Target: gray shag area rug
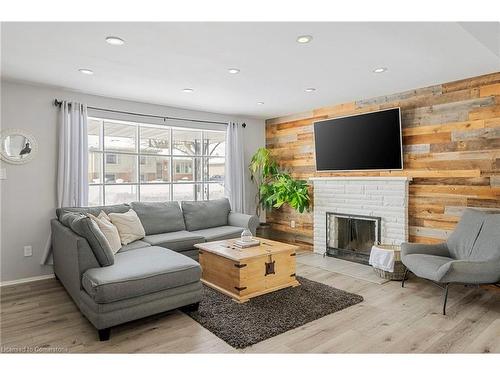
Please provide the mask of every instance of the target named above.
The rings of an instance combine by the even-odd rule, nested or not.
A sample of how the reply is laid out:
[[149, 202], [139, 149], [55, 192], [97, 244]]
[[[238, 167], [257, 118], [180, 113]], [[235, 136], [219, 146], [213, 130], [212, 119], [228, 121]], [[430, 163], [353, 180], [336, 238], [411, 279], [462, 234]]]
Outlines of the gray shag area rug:
[[233, 347], [241, 349], [285, 332], [363, 301], [363, 297], [300, 277], [296, 277], [301, 285], [296, 287], [283, 289], [267, 294], [253, 298], [248, 302], [241, 304], [234, 301], [229, 297], [211, 288], [204, 286], [203, 296], [198, 311], [186, 313], [200, 324]]

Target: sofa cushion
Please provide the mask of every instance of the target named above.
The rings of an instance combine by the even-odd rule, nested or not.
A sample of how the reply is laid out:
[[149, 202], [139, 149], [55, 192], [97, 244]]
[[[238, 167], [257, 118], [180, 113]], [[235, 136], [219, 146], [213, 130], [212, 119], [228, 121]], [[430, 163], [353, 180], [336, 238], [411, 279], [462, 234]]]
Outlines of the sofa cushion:
[[226, 226], [228, 223], [228, 216], [231, 209], [229, 201], [226, 197], [221, 199], [206, 201], [182, 201], [181, 204], [185, 223], [187, 231], [194, 231], [207, 228], [222, 226]]
[[102, 210], [107, 214], [112, 213], [123, 213], [127, 212], [131, 207], [127, 204], [118, 204], [116, 205], [105, 206], [85, 207], [72, 207], [56, 208], [56, 214], [58, 219], [61, 219], [61, 214], [65, 212], [72, 212], [85, 214], [89, 213], [95, 216], [99, 215]]
[[188, 250], [180, 252], [181, 255], [187, 256], [197, 261], [199, 260], [199, 250], [197, 249], [190, 249], [192, 250]]
[[190, 250], [194, 249], [194, 244], [205, 242], [204, 237], [187, 231], [177, 231], [175, 232], [165, 233], [146, 236], [143, 240], [154, 246], [158, 246], [177, 251], [183, 251]]
[[119, 252], [124, 252], [141, 248], [147, 247], [151, 247], [151, 244], [148, 243], [142, 240], [138, 240], [125, 245], [124, 245], [120, 248]]
[[447, 268], [446, 266], [443, 272], [439, 272], [440, 268], [445, 265], [453, 261], [453, 259], [446, 257], [432, 255], [420, 254], [410, 254], [405, 256], [404, 263], [408, 268], [412, 272], [416, 275], [420, 277], [439, 282], [446, 272]]
[[72, 229], [77, 234], [86, 239], [99, 264], [104, 267], [112, 265], [114, 262], [114, 254], [108, 241], [95, 222], [84, 214], [76, 212], [61, 212], [59, 220], [64, 225]]
[[242, 231], [246, 228], [231, 226], [222, 226], [218, 227], [203, 229], [191, 232], [192, 233], [204, 237], [207, 242], [221, 240], [225, 239], [240, 238]]
[[155, 246], [146, 248], [117, 253], [115, 257], [115, 264], [109, 267], [88, 269], [83, 275], [82, 284], [85, 290], [93, 299], [97, 303], [107, 303], [122, 300], [177, 287], [199, 281], [201, 274], [201, 267], [197, 262], [174, 251]]
[[178, 202], [132, 202], [131, 206], [139, 217], [145, 229], [146, 235], [150, 235], [169, 232], [180, 231], [185, 230], [184, 219]]

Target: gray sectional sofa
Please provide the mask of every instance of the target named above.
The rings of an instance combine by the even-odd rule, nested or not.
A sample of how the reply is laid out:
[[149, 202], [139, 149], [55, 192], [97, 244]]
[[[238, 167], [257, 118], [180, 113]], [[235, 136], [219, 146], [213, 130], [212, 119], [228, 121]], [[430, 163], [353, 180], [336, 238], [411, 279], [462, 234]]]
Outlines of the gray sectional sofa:
[[[209, 201], [187, 202], [135, 202], [111, 206], [67, 208], [57, 209], [57, 218], [51, 221], [55, 276], [59, 279], [81, 311], [98, 330], [101, 341], [109, 339], [110, 327], [158, 313], [178, 308], [196, 308], [201, 298], [201, 268], [197, 261], [198, 253], [194, 246], [198, 243], [238, 237], [246, 227], [254, 233], [259, 223], [258, 217], [232, 212], [227, 198]], [[74, 223], [80, 219], [85, 220], [87, 212], [98, 216], [101, 210], [108, 214], [113, 212], [124, 213], [131, 209], [136, 212], [146, 232], [145, 237], [122, 247], [111, 260], [104, 261], [98, 252], [95, 239], [76, 233]], [[68, 212], [73, 216], [69, 221]]]

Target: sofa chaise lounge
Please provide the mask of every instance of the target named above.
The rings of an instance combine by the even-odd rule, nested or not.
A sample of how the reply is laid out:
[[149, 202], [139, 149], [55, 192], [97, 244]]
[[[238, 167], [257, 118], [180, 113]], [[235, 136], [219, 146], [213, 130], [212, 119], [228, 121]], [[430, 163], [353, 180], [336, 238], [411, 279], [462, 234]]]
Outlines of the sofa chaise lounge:
[[[61, 282], [83, 314], [98, 329], [100, 341], [109, 339], [111, 327], [130, 321], [177, 308], [196, 309], [201, 297], [201, 269], [198, 261], [198, 252], [193, 244], [238, 237], [245, 228], [249, 228], [254, 235], [259, 222], [258, 217], [232, 212], [227, 198], [210, 201], [188, 202], [135, 202], [110, 206], [95, 207], [57, 208], [57, 219], [51, 220], [54, 270], [57, 279]], [[90, 213], [97, 216], [102, 210], [106, 213], [125, 213], [131, 209], [136, 212], [145, 230], [144, 238], [123, 246], [111, 260], [102, 258], [102, 254], [98, 254], [93, 240], [78, 234], [72, 229], [74, 223]]]

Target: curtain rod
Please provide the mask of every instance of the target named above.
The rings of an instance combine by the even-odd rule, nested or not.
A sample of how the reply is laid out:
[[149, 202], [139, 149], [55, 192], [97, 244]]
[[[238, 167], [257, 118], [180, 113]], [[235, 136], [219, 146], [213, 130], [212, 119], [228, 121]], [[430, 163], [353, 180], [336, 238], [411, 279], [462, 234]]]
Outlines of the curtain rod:
[[[155, 118], [166, 120], [175, 120], [195, 122], [203, 123], [216, 124], [227, 125], [227, 122], [200, 120], [185, 118], [174, 117], [154, 115], [146, 114], [131, 112], [116, 110], [109, 109], [89, 106], [87, 108], [89, 109], [114, 113], [130, 115]], [[62, 100], [54, 99], [54, 105], [60, 107], [62, 103]], [[241, 126], [246, 127], [245, 122]]]

